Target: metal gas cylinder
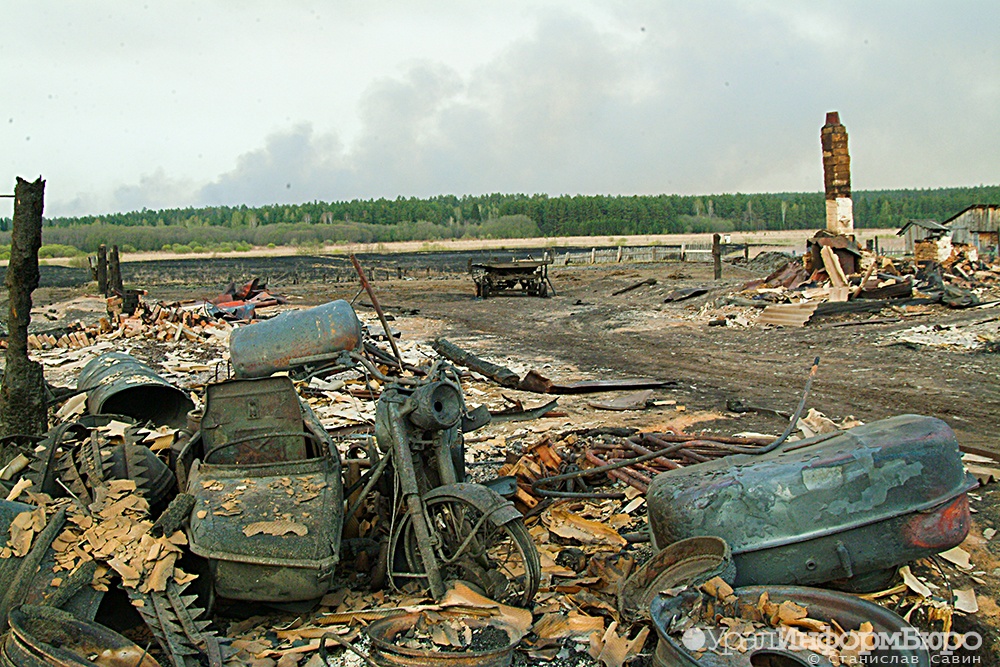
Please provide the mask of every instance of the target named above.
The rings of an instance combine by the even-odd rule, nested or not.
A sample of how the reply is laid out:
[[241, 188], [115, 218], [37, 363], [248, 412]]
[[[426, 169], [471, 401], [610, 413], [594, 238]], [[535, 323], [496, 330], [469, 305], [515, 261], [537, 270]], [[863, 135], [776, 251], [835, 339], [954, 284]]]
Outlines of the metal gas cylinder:
[[352, 306], [346, 300], [336, 300], [310, 309], [287, 312], [273, 318], [234, 329], [230, 337], [230, 354], [235, 376], [239, 378], [255, 378], [268, 376], [278, 371], [286, 370], [306, 360], [315, 360], [328, 356], [332, 359], [339, 352], [358, 350], [362, 344], [361, 325]]

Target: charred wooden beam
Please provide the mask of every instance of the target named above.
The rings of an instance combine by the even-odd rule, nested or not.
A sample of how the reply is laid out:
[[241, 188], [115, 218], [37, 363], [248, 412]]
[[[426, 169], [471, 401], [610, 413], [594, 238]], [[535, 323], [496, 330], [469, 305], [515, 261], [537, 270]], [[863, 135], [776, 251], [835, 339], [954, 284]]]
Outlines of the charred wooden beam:
[[98, 290], [103, 296], [107, 297], [109, 292], [108, 285], [108, 261], [107, 248], [105, 244], [101, 244], [98, 249], [97, 256], [97, 276]]
[[444, 338], [438, 338], [432, 344], [433, 349], [441, 355], [454, 363], [464, 366], [493, 380], [502, 386], [510, 388], [516, 388], [520, 380], [519, 376], [513, 371], [509, 369], [484, 360], [460, 348]]
[[11, 252], [4, 282], [9, 294], [8, 341], [5, 370], [0, 388], [0, 436], [20, 434], [39, 435], [47, 431], [46, 390], [42, 366], [28, 358], [28, 329], [32, 304], [32, 293], [39, 283], [38, 254], [41, 242], [44, 189], [45, 182], [40, 178], [32, 183], [18, 177], [15, 189], [15, 202], [11, 238]]
[[108, 287], [109, 291], [119, 296], [124, 296], [123, 280], [121, 275], [119, 249], [117, 245], [113, 245], [110, 253], [108, 271]]

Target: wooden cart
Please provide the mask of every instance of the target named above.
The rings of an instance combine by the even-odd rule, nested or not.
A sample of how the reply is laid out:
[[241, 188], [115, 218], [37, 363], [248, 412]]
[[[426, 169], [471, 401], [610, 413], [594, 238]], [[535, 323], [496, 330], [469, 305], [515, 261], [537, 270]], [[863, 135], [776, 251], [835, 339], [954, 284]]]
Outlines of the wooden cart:
[[551, 260], [515, 260], [507, 262], [494, 262], [474, 263], [470, 265], [470, 271], [476, 284], [476, 296], [484, 299], [504, 291], [518, 290], [529, 296], [548, 297], [551, 286], [547, 273], [547, 268]]

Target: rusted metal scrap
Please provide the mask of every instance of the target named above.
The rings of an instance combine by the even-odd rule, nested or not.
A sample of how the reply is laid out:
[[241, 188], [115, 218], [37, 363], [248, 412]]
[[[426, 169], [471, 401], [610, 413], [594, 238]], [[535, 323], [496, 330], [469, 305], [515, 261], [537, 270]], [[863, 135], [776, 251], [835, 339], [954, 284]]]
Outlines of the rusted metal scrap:
[[669, 380], [659, 380], [638, 378], [611, 380], [584, 381], [568, 384], [557, 384], [532, 368], [521, 380], [517, 387], [520, 390], [537, 393], [558, 394], [578, 394], [617, 390], [656, 388], [661, 388], [675, 385], [677, 381]]
[[511, 403], [511, 406], [502, 410], [494, 412], [490, 412], [491, 422], [500, 422], [525, 421], [539, 418], [553, 412], [558, 405], [558, 399], [554, 399], [534, 408], [525, 408], [519, 400], [512, 400], [504, 396], [503, 398]]
[[239, 287], [232, 281], [221, 294], [210, 300], [211, 304], [223, 309], [229, 309], [246, 304], [251, 304], [255, 307], [263, 307], [287, 303], [287, 299], [283, 296], [270, 294], [267, 290], [266, 283], [262, 283], [259, 278], [253, 278], [252, 280]]
[[430, 641], [426, 648], [416, 648], [403, 645], [403, 639], [407, 632], [411, 634], [428, 617], [421, 613], [412, 613], [375, 621], [366, 628], [366, 632], [371, 641], [372, 655], [378, 665], [390, 667], [506, 667], [511, 664], [514, 646], [519, 642], [521, 633], [497, 619], [476, 619], [468, 616], [461, 621], [472, 631], [486, 633], [490, 636], [482, 642], [483, 648], [476, 646], [479, 642], [474, 638], [466, 651], [446, 650]]
[[355, 255], [351, 253], [350, 258], [364, 290], [366, 291], [372, 303], [374, 309], [384, 330], [392, 351], [400, 370], [404, 369], [404, 363], [394, 337], [384, 313], [379, 302], [376, 297], [374, 291], [369, 283], [361, 266]]
[[[662, 594], [655, 597], [649, 608], [660, 641], [651, 664], [655, 667], [739, 667], [757, 664], [750, 656], [766, 659], [760, 664], [777, 665], [818, 665], [870, 663], [885, 664], [932, 665], [925, 642], [907, 642], [903, 638], [921, 636], [917, 629], [891, 610], [855, 596], [823, 589], [787, 586], [749, 586], [733, 589], [727, 587], [715, 595], [690, 587], [677, 595]], [[825, 639], [812, 645], [799, 645], [788, 641], [790, 627], [778, 613], [766, 614], [759, 608], [769, 604], [775, 609], [792, 607], [807, 612], [799, 627], [811, 627]], [[723, 635], [731, 630], [716, 619], [729, 618], [747, 618], [741, 612], [752, 616], [756, 611], [757, 621], [740, 639], [742, 645], [756, 647], [756, 651], [716, 650], [728, 645]], [[868, 642], [858, 630], [865, 627], [874, 636], [891, 638], [883, 643], [875, 642], [870, 652], [864, 649]], [[710, 650], [696, 652], [687, 635], [681, 636], [688, 629], [704, 640], [697, 645]]]

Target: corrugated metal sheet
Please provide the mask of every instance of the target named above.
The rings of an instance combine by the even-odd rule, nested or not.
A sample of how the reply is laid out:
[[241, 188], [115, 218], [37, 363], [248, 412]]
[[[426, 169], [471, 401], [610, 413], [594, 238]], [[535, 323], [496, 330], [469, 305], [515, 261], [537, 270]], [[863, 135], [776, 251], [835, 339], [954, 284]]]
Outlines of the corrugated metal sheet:
[[819, 303], [801, 302], [794, 304], [776, 304], [766, 307], [761, 314], [757, 321], [760, 324], [770, 324], [776, 326], [802, 327], [812, 317]]

